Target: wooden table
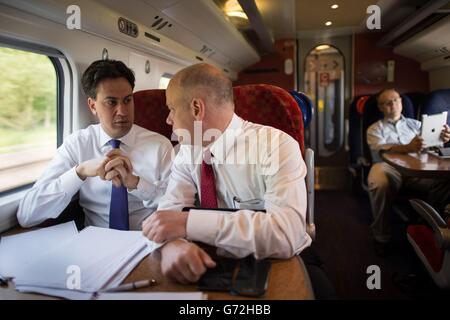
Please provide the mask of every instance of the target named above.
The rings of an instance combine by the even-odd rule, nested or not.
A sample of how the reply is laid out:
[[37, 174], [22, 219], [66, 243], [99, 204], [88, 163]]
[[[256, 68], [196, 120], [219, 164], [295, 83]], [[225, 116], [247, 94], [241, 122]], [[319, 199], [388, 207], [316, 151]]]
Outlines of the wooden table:
[[[303, 262], [300, 257], [296, 256], [286, 260], [279, 260], [273, 259], [269, 277], [268, 289], [265, 296], [261, 299], [278, 300], [297, 300], [314, 299], [311, 283]], [[135, 292], [180, 292], [197, 291], [196, 285], [180, 285], [163, 276], [160, 266], [159, 260], [153, 256], [149, 255], [128, 275], [124, 282], [125, 283], [154, 278], [158, 285], [140, 289]], [[23, 299], [27, 300], [32, 299], [54, 299], [56, 298], [35, 294], [26, 294], [18, 292], [13, 288], [13, 284], [11, 282], [8, 288], [0, 288], [0, 300], [5, 299]], [[209, 300], [234, 300], [249, 299], [248, 297], [234, 296], [224, 292], [205, 292]], [[23, 231], [23, 229], [16, 229], [6, 234], [15, 234]]]
[[450, 159], [446, 159], [426, 153], [409, 153], [407, 154], [388, 151], [388, 152], [381, 153], [381, 158], [387, 163], [392, 166], [405, 176], [409, 176], [423, 178], [435, 178], [450, 179]]

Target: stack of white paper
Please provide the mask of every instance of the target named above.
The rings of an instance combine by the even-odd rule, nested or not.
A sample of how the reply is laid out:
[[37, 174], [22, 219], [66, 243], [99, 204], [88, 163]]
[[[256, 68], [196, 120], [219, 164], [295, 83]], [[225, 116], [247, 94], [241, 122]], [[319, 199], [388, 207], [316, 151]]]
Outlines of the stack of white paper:
[[[14, 272], [14, 280], [17, 290], [24, 292], [34, 292], [72, 299], [90, 299], [94, 292], [118, 286], [143, 258], [159, 246], [145, 238], [140, 231], [121, 231], [110, 229], [94, 227], [88, 227], [64, 241], [56, 238], [52, 240], [60, 243], [45, 252], [39, 251], [33, 253], [33, 257]], [[0, 251], [8, 261], [14, 254], [10, 251]], [[27, 240], [31, 244], [34, 240], [30, 232]], [[49, 242], [54, 233], [48, 233], [46, 241]], [[40, 236], [46, 231], [42, 228]], [[9, 262], [6, 267], [10, 269]], [[22, 249], [16, 247], [17, 251]]]
[[79, 233], [73, 221], [62, 224], [29, 232], [9, 236], [1, 237], [0, 242], [0, 275], [7, 277], [14, 277], [24, 268], [41, 256], [70, 240]]

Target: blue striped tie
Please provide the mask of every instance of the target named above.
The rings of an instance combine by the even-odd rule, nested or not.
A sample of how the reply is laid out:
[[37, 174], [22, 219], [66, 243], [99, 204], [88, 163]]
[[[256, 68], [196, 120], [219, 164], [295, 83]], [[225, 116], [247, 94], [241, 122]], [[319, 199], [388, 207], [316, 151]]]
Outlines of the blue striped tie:
[[[124, 230], [129, 230], [129, 223], [128, 202], [128, 198], [127, 189], [122, 184], [119, 188], [112, 185], [111, 200], [110, 205], [109, 228], [113, 229]], [[119, 148], [121, 141], [113, 139], [109, 141], [111, 146], [115, 149]]]

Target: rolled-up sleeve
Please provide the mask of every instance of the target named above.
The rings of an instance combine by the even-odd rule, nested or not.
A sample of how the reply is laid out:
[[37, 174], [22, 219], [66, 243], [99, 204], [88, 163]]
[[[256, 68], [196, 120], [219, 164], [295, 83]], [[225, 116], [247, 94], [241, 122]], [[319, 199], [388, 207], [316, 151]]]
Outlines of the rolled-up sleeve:
[[31, 227], [51, 218], [56, 218], [65, 209], [72, 199], [74, 195], [78, 192], [84, 181], [79, 178], [75, 170], [77, 163], [72, 155], [70, 141], [61, 146], [58, 150], [56, 155], [47, 168], [44, 173], [31, 189], [27, 191], [24, 197], [20, 202], [17, 214], [17, 219], [22, 227]]

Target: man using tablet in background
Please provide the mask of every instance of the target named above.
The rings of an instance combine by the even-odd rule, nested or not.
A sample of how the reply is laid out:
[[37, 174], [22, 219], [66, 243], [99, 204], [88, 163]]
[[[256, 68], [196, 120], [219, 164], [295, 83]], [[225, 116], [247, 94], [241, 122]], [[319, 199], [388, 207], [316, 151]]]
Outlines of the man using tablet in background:
[[[449, 183], [445, 181], [404, 177], [394, 168], [381, 160], [379, 152], [388, 150], [402, 153], [421, 152], [426, 146], [420, 135], [421, 122], [413, 119], [405, 118], [402, 114], [402, 103], [400, 95], [395, 89], [384, 89], [377, 96], [378, 109], [384, 114], [384, 118], [371, 125], [367, 131], [367, 142], [370, 147], [374, 164], [369, 173], [368, 184], [374, 218], [374, 222], [371, 226], [375, 242], [375, 250], [380, 255], [385, 255], [391, 238], [391, 230], [389, 220], [389, 212], [396, 195], [401, 187], [405, 187], [429, 194], [429, 201], [437, 210], [442, 212], [444, 207], [450, 200], [450, 190]], [[444, 143], [450, 141], [450, 126], [446, 125], [442, 128], [441, 137]]]

